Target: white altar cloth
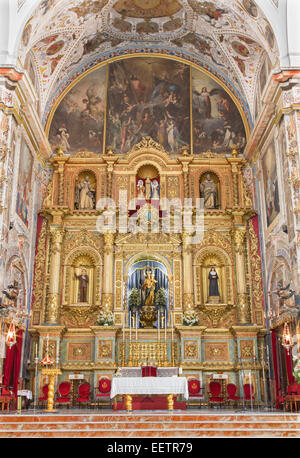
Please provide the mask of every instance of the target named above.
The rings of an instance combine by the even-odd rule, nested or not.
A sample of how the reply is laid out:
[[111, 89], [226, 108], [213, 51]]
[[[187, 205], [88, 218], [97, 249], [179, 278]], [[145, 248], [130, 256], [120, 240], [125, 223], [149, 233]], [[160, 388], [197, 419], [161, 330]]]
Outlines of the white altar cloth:
[[186, 377], [175, 377], [117, 377], [112, 379], [112, 384], [110, 396], [112, 398], [118, 395], [167, 395], [171, 394], [178, 395], [183, 395], [184, 399], [188, 400], [188, 385]]

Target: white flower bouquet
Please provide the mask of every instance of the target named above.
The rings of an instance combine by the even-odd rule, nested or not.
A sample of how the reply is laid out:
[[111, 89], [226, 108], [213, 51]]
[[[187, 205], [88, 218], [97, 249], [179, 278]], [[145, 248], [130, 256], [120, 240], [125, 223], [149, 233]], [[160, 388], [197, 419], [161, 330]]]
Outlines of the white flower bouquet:
[[191, 311], [187, 311], [184, 313], [183, 320], [183, 325], [188, 326], [194, 326], [198, 325], [199, 321], [199, 319], [197, 313], [193, 310]]
[[100, 326], [110, 326], [114, 324], [114, 317], [112, 312], [102, 311], [100, 311], [100, 312], [97, 319], [97, 324]]

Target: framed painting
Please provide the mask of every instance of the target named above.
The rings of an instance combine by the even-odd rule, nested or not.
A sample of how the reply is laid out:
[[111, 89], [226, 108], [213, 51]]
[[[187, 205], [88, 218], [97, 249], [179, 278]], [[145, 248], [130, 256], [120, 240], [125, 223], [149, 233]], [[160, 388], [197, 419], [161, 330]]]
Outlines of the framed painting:
[[29, 211], [31, 195], [32, 191], [31, 186], [32, 173], [33, 163], [33, 158], [27, 145], [24, 141], [20, 152], [18, 177], [17, 188], [16, 212], [26, 226], [28, 226]]

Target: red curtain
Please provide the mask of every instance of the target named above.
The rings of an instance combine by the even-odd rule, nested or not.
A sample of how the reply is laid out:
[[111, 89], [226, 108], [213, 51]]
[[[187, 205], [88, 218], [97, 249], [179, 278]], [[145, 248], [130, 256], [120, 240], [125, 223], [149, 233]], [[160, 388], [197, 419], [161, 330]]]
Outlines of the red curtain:
[[290, 352], [285, 348], [285, 357], [288, 380], [289, 385], [295, 381], [293, 374], [292, 356]]
[[[9, 348], [7, 345], [6, 350], [6, 355], [4, 369], [4, 373], [3, 382], [4, 386], [9, 387], [10, 385], [11, 376], [13, 375], [13, 386], [12, 386], [15, 396], [17, 396], [19, 376], [20, 370], [22, 351], [23, 331], [19, 329], [16, 333], [16, 344]], [[13, 369], [13, 374], [11, 373]]]
[[279, 394], [280, 383], [279, 378], [278, 358], [277, 345], [277, 339], [276, 332], [274, 329], [271, 331], [272, 341], [272, 346], [273, 364], [275, 377], [276, 389], [276, 396], [280, 395]]

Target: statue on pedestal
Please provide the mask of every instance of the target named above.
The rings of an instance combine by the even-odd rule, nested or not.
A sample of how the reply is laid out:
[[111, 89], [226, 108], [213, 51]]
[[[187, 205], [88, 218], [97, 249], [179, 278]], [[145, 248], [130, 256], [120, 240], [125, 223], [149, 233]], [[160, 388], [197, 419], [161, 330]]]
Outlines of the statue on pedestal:
[[220, 295], [218, 285], [218, 275], [214, 266], [210, 269], [208, 277], [209, 281], [209, 301], [213, 300], [215, 302], [219, 302]]
[[155, 280], [154, 275], [150, 269], [146, 273], [146, 277], [144, 283], [142, 287], [142, 306], [153, 306], [154, 304], [154, 293], [157, 281]]
[[75, 203], [78, 209], [81, 210], [93, 210], [95, 207], [95, 190], [93, 189], [88, 176], [87, 176], [82, 180], [76, 184], [75, 195]]
[[75, 273], [75, 277], [79, 280], [79, 300], [81, 303], [85, 303], [88, 302], [87, 299], [87, 294], [89, 278], [87, 274], [87, 273], [86, 269], [82, 269], [80, 276]]
[[210, 174], [207, 174], [206, 178], [205, 179], [200, 186], [200, 196], [204, 198], [204, 208], [209, 209], [216, 209], [218, 205], [217, 204], [217, 190], [215, 182], [212, 180]]

